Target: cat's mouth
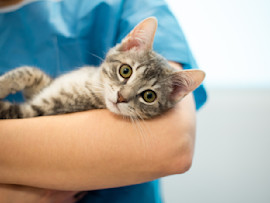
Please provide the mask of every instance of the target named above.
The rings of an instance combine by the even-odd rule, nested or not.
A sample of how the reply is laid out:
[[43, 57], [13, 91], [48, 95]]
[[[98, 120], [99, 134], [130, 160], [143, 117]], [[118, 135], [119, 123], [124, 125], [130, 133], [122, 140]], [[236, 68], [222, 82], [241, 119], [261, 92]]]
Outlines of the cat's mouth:
[[112, 104], [120, 113], [121, 111], [119, 107], [118, 108], [118, 103], [112, 102]]
[[126, 109], [125, 105], [127, 104], [119, 103], [115, 102], [109, 99], [106, 101], [106, 105], [109, 110], [114, 113], [118, 115], [126, 116], [129, 117], [131, 116], [130, 113], [129, 113], [124, 109]]
[[121, 114], [121, 111], [118, 105], [119, 104], [115, 102], [109, 99], [108, 99], [106, 103], [108, 109], [114, 113], [119, 114]]

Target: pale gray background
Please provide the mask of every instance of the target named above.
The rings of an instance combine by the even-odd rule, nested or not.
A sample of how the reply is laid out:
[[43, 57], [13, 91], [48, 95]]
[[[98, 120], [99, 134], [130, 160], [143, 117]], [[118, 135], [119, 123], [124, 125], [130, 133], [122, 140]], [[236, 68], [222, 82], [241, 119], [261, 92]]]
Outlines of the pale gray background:
[[207, 104], [198, 112], [197, 121], [197, 135], [195, 153], [193, 165], [190, 171], [184, 174], [163, 178], [163, 191], [165, 203], [270, 203], [270, 85], [270, 1], [266, 0], [203, 0], [167, 0], [181, 24], [187, 37], [192, 50], [200, 66], [207, 74], [205, 83], [209, 96]]
[[270, 90], [252, 89], [243, 90], [231, 89], [232, 90], [209, 89], [209, 101], [202, 110], [198, 112], [197, 127], [197, 135], [194, 162], [190, 171], [185, 174], [168, 177], [163, 179], [163, 190], [164, 198], [166, 203], [270, 203], [270, 140]]

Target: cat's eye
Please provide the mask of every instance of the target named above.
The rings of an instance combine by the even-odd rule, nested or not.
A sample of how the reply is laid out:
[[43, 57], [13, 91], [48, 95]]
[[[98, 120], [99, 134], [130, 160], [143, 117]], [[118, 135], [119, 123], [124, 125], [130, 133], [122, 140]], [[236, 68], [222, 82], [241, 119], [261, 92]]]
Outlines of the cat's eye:
[[150, 90], [145, 90], [147, 91], [142, 92], [142, 97], [144, 100], [145, 101], [148, 103], [151, 103], [155, 101], [156, 97], [156, 93], [154, 91]]
[[125, 79], [131, 78], [130, 77], [132, 74], [132, 69], [129, 65], [125, 64], [124, 64], [120, 67], [119, 72], [119, 74]]

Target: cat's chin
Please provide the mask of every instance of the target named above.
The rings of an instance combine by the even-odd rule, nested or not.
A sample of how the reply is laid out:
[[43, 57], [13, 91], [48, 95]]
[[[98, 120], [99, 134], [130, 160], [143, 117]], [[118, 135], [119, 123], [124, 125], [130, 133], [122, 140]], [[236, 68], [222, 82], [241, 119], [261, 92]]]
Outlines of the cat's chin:
[[117, 104], [111, 101], [107, 100], [106, 103], [106, 107], [112, 112], [116, 114], [121, 115], [121, 111]]
[[121, 111], [121, 104], [118, 104], [109, 100], [107, 102], [106, 100], [106, 105], [107, 109], [108, 109], [115, 114], [124, 116], [129, 117], [132, 115], [128, 115], [123, 109]]

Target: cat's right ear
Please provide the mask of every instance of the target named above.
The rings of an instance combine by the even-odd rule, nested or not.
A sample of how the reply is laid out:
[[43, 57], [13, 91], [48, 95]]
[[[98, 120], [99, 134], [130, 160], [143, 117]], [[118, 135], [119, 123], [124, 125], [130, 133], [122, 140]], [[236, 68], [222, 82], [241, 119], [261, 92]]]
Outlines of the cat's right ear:
[[157, 19], [154, 17], [149, 17], [144, 20], [137, 25], [122, 41], [119, 47], [119, 51], [126, 51], [130, 50], [134, 48], [140, 50], [144, 50], [146, 51], [151, 50], [153, 45], [155, 33], [157, 28]]

